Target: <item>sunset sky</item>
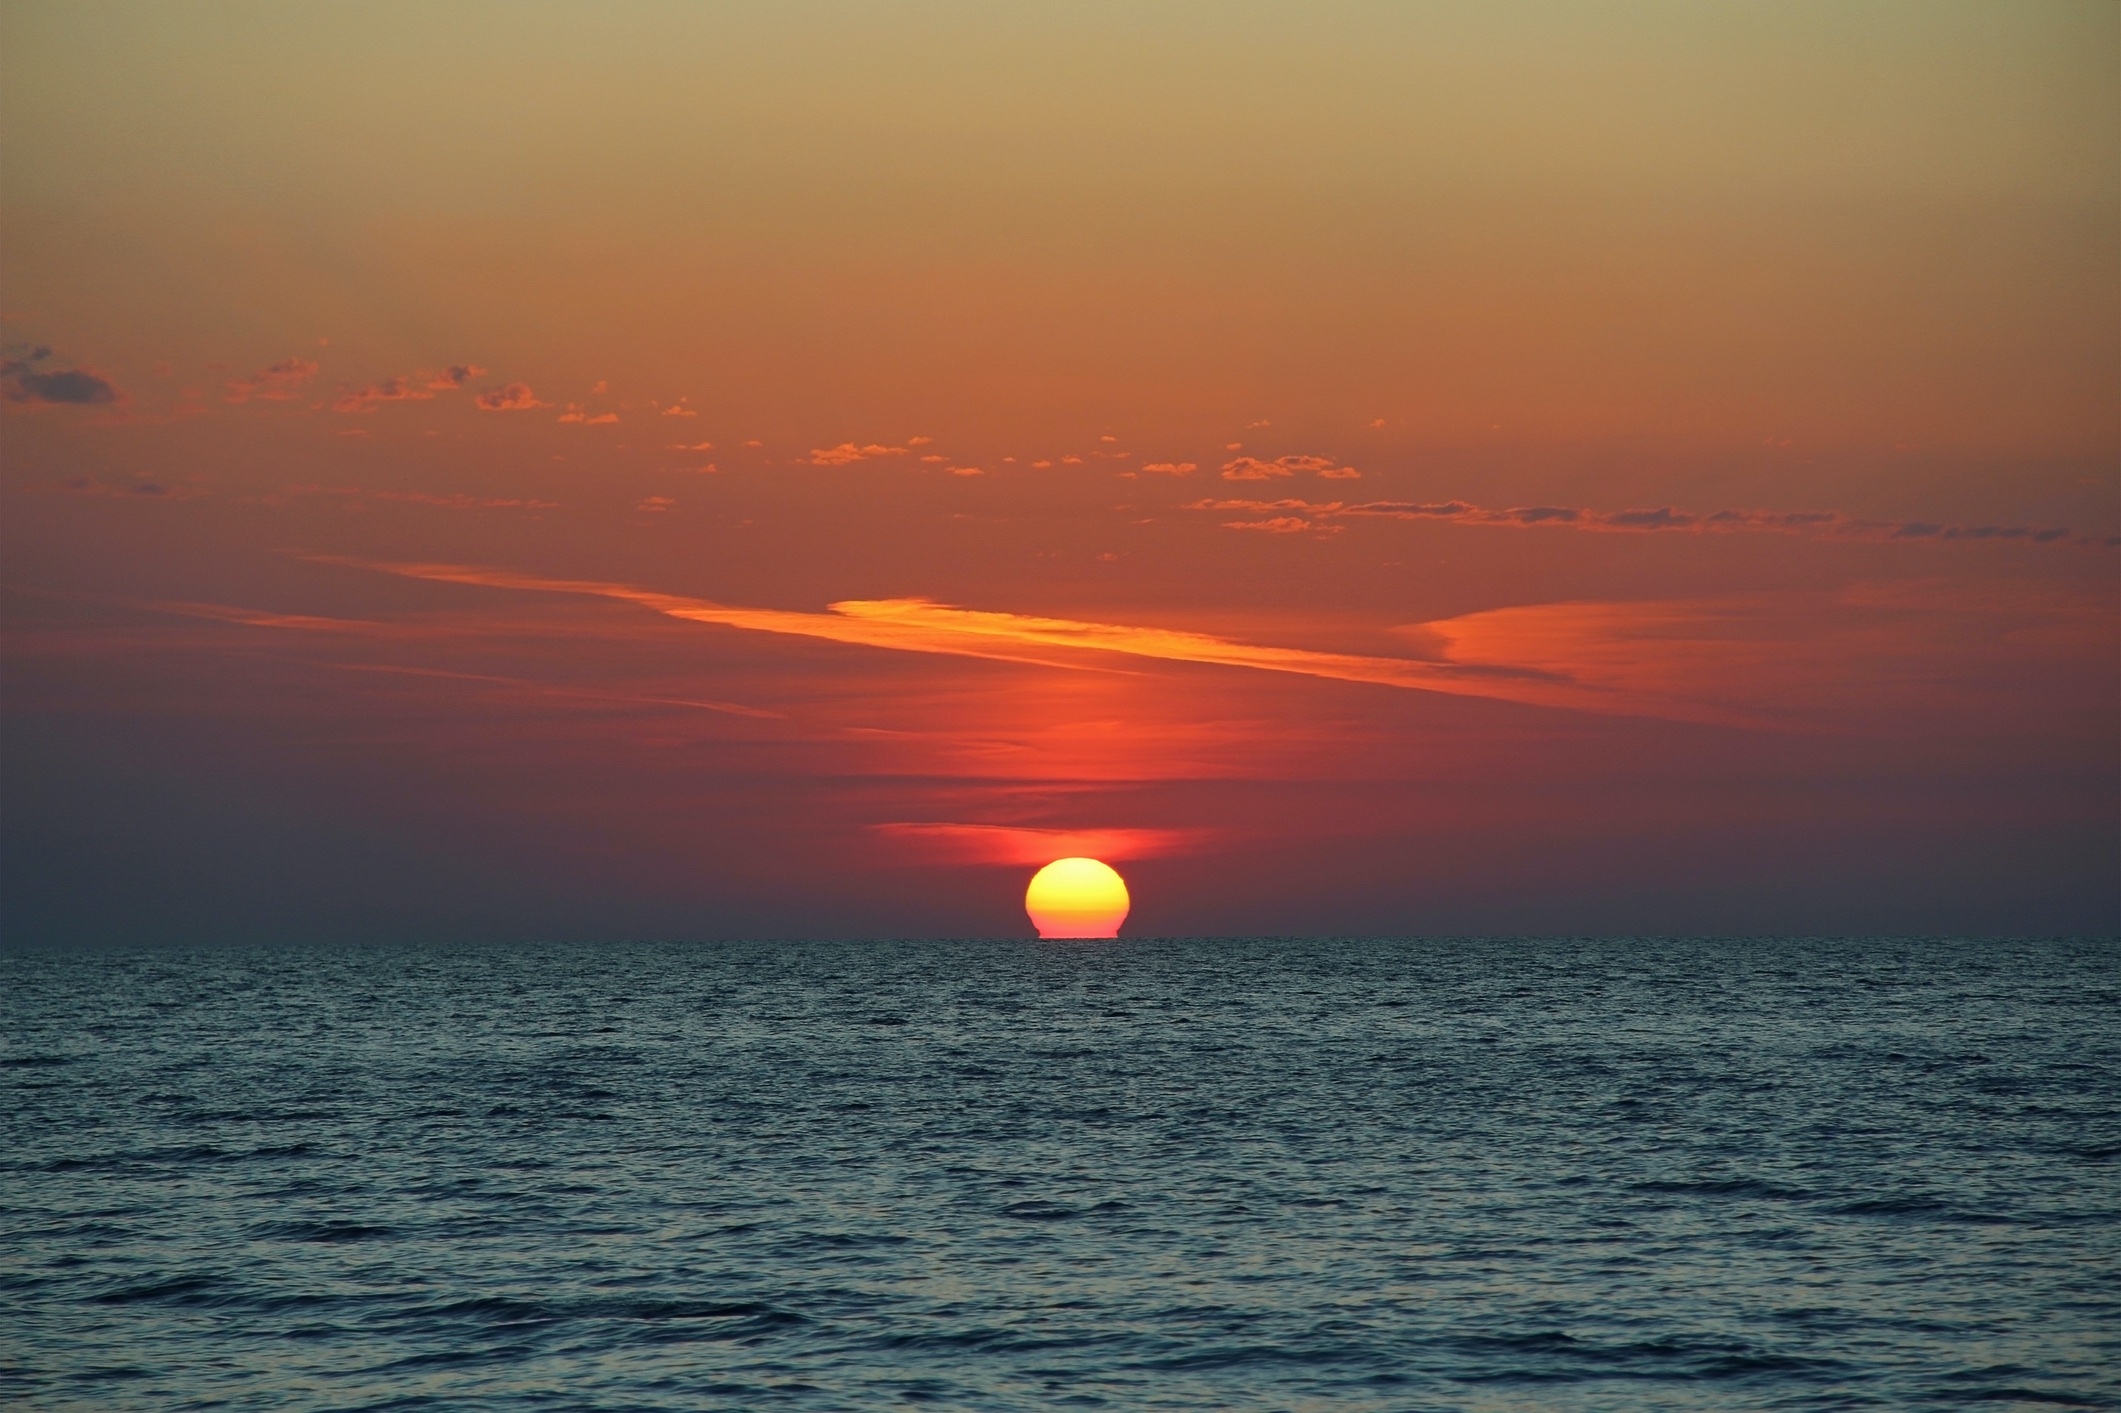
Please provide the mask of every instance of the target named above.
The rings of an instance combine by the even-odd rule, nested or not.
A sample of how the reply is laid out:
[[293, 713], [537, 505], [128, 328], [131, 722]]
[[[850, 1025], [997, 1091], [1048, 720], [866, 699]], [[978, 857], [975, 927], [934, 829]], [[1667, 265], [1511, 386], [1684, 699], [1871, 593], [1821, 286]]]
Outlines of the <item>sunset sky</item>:
[[2121, 6], [2087, 3], [531, 4], [13, 4], [0, 5], [0, 603], [5, 607], [0, 906], [17, 940], [1028, 935], [1023, 886], [1049, 858], [1094, 854], [1126, 875], [1130, 934], [2112, 932], [2121, 895]]

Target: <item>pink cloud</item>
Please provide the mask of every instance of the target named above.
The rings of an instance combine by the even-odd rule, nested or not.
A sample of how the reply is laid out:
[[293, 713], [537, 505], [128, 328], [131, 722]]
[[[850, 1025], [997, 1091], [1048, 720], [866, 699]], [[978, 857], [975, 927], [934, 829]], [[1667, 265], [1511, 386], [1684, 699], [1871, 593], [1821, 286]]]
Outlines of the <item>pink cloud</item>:
[[1209, 828], [1109, 828], [1063, 829], [956, 823], [892, 822], [869, 826], [874, 833], [914, 849], [932, 862], [1037, 867], [1059, 857], [1090, 857], [1120, 862], [1198, 851], [1222, 837], [1226, 831]]
[[301, 497], [327, 497], [341, 500], [358, 509], [373, 501], [395, 502], [458, 510], [491, 509], [548, 510], [561, 508], [560, 503], [528, 498], [482, 498], [460, 493], [443, 495], [418, 491], [368, 490], [355, 486], [327, 486], [314, 483], [290, 484], [277, 493], [261, 498], [264, 504], [286, 504]]
[[1198, 469], [1196, 464], [1191, 462], [1162, 462], [1145, 464], [1142, 469], [1147, 472], [1180, 476], [1189, 475]]
[[1224, 528], [1259, 531], [1272, 534], [1299, 534], [1308, 533], [1327, 534], [1338, 533], [1344, 526], [1322, 524], [1292, 516], [1283, 516], [1250, 521], [1225, 522]]
[[276, 401], [290, 400], [298, 395], [302, 386], [320, 370], [319, 363], [297, 357], [291, 357], [263, 368], [248, 378], [228, 380], [225, 401], [237, 404], [253, 399]]
[[528, 384], [520, 382], [512, 382], [499, 389], [481, 393], [474, 401], [479, 411], [500, 412], [538, 409], [550, 405], [538, 399]]
[[408, 375], [396, 376], [356, 389], [343, 389], [332, 404], [334, 411], [352, 414], [372, 413], [382, 403], [431, 400], [437, 392], [457, 390], [474, 377], [482, 376], [486, 370], [470, 364], [460, 364], [438, 371], [423, 371]]
[[1353, 517], [1527, 528], [1554, 527], [1600, 533], [1651, 533], [1673, 531], [1701, 534], [1766, 533], [1879, 542], [2006, 541], [2121, 546], [2121, 537], [2082, 536], [2062, 527], [1998, 524], [1971, 526], [1909, 520], [1893, 521], [1853, 517], [1837, 511], [1782, 512], [1748, 509], [1690, 512], [1667, 506], [1606, 511], [1583, 507], [1540, 505], [1490, 509], [1457, 499], [1440, 502], [1380, 501], [1351, 504], [1297, 500], [1223, 500], [1210, 498], [1187, 504], [1186, 510], [1287, 512], [1276, 519], [1226, 523], [1229, 528], [1295, 532], [1285, 521], [1304, 515], [1312, 518], [1304, 524], [1321, 531], [1338, 528], [1315, 522]]
[[808, 459], [809, 464], [820, 466], [840, 466], [875, 458], [904, 456], [908, 454], [908, 448], [903, 446], [888, 446], [877, 444], [859, 445], [847, 442], [831, 448], [813, 449]]
[[1316, 474], [1327, 479], [1358, 479], [1361, 473], [1354, 468], [1339, 465], [1330, 457], [1292, 453], [1267, 461], [1249, 456], [1240, 456], [1224, 464], [1221, 471], [1223, 479], [1235, 481], [1252, 481], [1294, 476], [1299, 472]]
[[366, 414], [374, 412], [382, 403], [431, 399], [434, 394], [411, 378], [393, 377], [363, 388], [342, 390], [332, 405], [335, 411], [350, 414]]
[[1192, 510], [1271, 512], [1295, 512], [1317, 516], [1331, 515], [1342, 509], [1342, 502], [1315, 503], [1295, 498], [1287, 498], [1274, 500], [1206, 498], [1186, 505], [1180, 508]]

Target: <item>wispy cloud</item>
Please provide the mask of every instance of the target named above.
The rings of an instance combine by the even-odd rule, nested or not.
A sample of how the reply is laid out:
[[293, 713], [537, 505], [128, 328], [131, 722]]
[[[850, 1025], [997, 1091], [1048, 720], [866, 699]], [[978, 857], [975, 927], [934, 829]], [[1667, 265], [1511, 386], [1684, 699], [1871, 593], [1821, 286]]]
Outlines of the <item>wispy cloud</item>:
[[[1835, 511], [1786, 512], [1748, 509], [1690, 512], [1667, 506], [1610, 511], [1550, 504], [1491, 509], [1460, 500], [1434, 502], [1378, 501], [1362, 503], [1207, 499], [1190, 503], [1184, 508], [1203, 511], [1277, 511], [1308, 518], [1312, 529], [1338, 528], [1326, 522], [1349, 518], [1374, 518], [1522, 528], [1555, 527], [1591, 532], [1622, 533], [1684, 532], [1702, 534], [1763, 533], [1875, 542], [1992, 541], [2121, 545], [2121, 537], [2098, 538], [2075, 534], [2066, 528], [2003, 524], [1971, 525], [1858, 517]], [[1264, 528], [1260, 522], [1225, 522], [1231, 528]]]
[[[343, 388], [332, 404], [333, 411], [349, 414], [370, 414], [384, 403], [432, 400], [438, 393], [461, 389], [469, 380], [483, 375], [486, 370], [470, 364], [456, 364], [441, 370], [426, 370], [390, 378], [358, 388]], [[478, 400], [485, 407], [488, 394]]]
[[268, 401], [287, 401], [297, 397], [306, 383], [321, 369], [319, 363], [298, 357], [289, 357], [259, 370], [249, 377], [229, 380], [226, 384], [225, 402], [240, 404], [253, 399]]
[[[830, 448], [812, 450], [807, 460], [810, 464], [820, 466], [840, 466], [871, 459], [906, 456], [910, 447], [875, 444], [858, 445], [849, 441]], [[917, 437], [915, 444], [923, 444], [930, 439]]]
[[1354, 467], [1339, 465], [1333, 458], [1314, 455], [1292, 454], [1266, 460], [1250, 456], [1239, 456], [1223, 464], [1221, 474], [1223, 479], [1233, 481], [1259, 481], [1290, 477], [1300, 473], [1314, 474], [1325, 479], [1357, 479], [1362, 474]]
[[1597, 712], [1743, 725], [1762, 724], [1744, 712], [1636, 692], [1618, 692], [1541, 671], [1479, 663], [1373, 656], [1251, 644], [1186, 630], [1102, 623], [968, 609], [917, 598], [838, 601], [822, 613], [735, 607], [613, 583], [549, 579], [506, 571], [454, 565], [389, 563], [315, 555], [319, 560], [440, 582], [612, 598], [688, 621], [893, 650], [978, 657], [1064, 668], [1094, 667], [1098, 656], [1121, 656], [1212, 665]]
[[1345, 527], [1335, 524], [1317, 522], [1294, 516], [1276, 516], [1253, 520], [1224, 521], [1224, 528], [1279, 534], [1302, 534], [1325, 535], [1338, 533]]
[[106, 482], [96, 477], [83, 475], [66, 478], [57, 488], [65, 494], [104, 497], [142, 497], [150, 499], [175, 501], [193, 499], [209, 493], [199, 484], [178, 484], [145, 478], [121, 485]]
[[869, 826], [873, 833], [911, 848], [929, 862], [1036, 866], [1057, 858], [1084, 856], [1119, 862], [1194, 852], [1224, 836], [1226, 831], [1208, 828], [1109, 828], [1063, 829], [943, 822], [889, 822]]
[[490, 412], [502, 412], [534, 410], [549, 405], [538, 399], [529, 385], [522, 382], [511, 382], [500, 388], [479, 394], [475, 399], [475, 406], [480, 410]]
[[[256, 628], [366, 640], [399, 642], [437, 636], [435, 629], [391, 622], [284, 613], [199, 602], [163, 601], [144, 605], [159, 612]], [[557, 686], [522, 678], [393, 664], [331, 662], [320, 664], [337, 670], [375, 673], [499, 685], [542, 696], [644, 705], [683, 707], [758, 719], [783, 720], [784, 713], [727, 701], [609, 692]], [[442, 629], [443, 635], [461, 635], [461, 629]]]
[[443, 495], [418, 491], [369, 490], [354, 486], [328, 486], [312, 483], [285, 486], [280, 492], [262, 498], [264, 504], [284, 504], [297, 498], [320, 497], [344, 500], [358, 508], [371, 501], [394, 502], [458, 510], [508, 509], [537, 511], [559, 509], [560, 503], [531, 498], [495, 497], [476, 497], [461, 493]]
[[363, 387], [342, 390], [332, 403], [333, 410], [344, 414], [369, 414], [385, 403], [422, 400], [430, 400], [435, 394], [413, 378], [394, 377]]

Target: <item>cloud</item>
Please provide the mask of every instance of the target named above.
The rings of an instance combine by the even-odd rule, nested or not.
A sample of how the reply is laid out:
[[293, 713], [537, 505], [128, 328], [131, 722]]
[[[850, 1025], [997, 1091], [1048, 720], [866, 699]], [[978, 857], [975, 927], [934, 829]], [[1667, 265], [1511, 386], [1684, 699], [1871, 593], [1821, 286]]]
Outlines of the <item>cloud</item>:
[[1307, 533], [1330, 534], [1341, 532], [1344, 526], [1318, 523], [1297, 517], [1283, 516], [1250, 521], [1236, 521], [1224, 522], [1224, 528], [1259, 531], [1276, 534], [1294, 534]]
[[538, 400], [528, 384], [520, 382], [512, 382], [501, 388], [479, 394], [475, 400], [475, 405], [480, 411], [501, 412], [538, 409], [550, 405]]
[[321, 369], [319, 363], [298, 357], [291, 357], [268, 366], [247, 378], [228, 380], [225, 401], [240, 404], [252, 399], [275, 401], [288, 401], [298, 396], [303, 385]]
[[[746, 630], [820, 639], [871, 648], [991, 659], [1073, 670], [1100, 670], [1099, 659], [1117, 656], [1245, 669], [1594, 712], [1735, 725], [1762, 725], [1762, 719], [1730, 708], [1569, 680], [1549, 671], [1490, 661], [1467, 663], [1442, 659], [1374, 656], [1252, 644], [1187, 630], [1092, 622], [962, 608], [919, 598], [840, 601], [820, 613], [738, 607], [607, 582], [550, 579], [508, 571], [434, 563], [391, 563], [313, 555], [313, 561], [364, 568], [423, 580], [616, 599], [682, 620]], [[1441, 631], [1424, 642], [1445, 641]]]
[[960, 467], [954, 466], [949, 468], [950, 475], [961, 477], [973, 477], [985, 475], [983, 468], [977, 467]]
[[1293, 471], [1275, 463], [1248, 456], [1240, 456], [1224, 464], [1220, 472], [1223, 479], [1234, 481], [1254, 481], [1293, 476]]
[[590, 425], [605, 425], [617, 423], [620, 419], [616, 413], [610, 412], [590, 416], [579, 404], [569, 404], [565, 412], [555, 420], [560, 423]]
[[210, 494], [198, 484], [172, 485], [163, 482], [143, 479], [122, 485], [115, 485], [85, 475], [67, 478], [60, 486], [64, 493], [83, 496], [110, 497], [144, 497], [156, 500], [178, 501], [191, 499]]
[[368, 501], [396, 502], [459, 510], [494, 509], [550, 510], [562, 508], [559, 503], [529, 498], [480, 498], [461, 493], [442, 495], [417, 491], [367, 490], [354, 486], [329, 486], [308, 483], [285, 486], [279, 493], [262, 498], [265, 504], [285, 504], [297, 497], [331, 497], [344, 500], [359, 509]]
[[[450, 627], [290, 614], [195, 602], [162, 601], [144, 605], [160, 612], [251, 627], [393, 641], [452, 635], [462, 630]], [[338, 670], [389, 674], [498, 685], [521, 689], [540, 696], [688, 708], [757, 719], [786, 720], [784, 713], [727, 701], [642, 695], [560, 687], [520, 678], [428, 668], [380, 664], [327, 662], [320, 665]]]
[[906, 456], [910, 448], [903, 446], [888, 446], [877, 444], [859, 445], [847, 442], [831, 448], [813, 449], [808, 459], [809, 464], [820, 466], [839, 466], [876, 458]]
[[661, 415], [668, 417], [675, 417], [692, 418], [698, 415], [695, 410], [686, 405], [689, 399], [681, 399], [669, 407], [661, 409]]
[[1737, 714], [1770, 714], [1783, 728], [1843, 730], [1861, 714], [1896, 735], [1923, 717], [1984, 715], [2008, 730], [2024, 720], [2026, 682], [2043, 681], [2062, 694], [2095, 679], [2112, 642], [2112, 610], [2100, 596], [1988, 583], [1977, 586], [1904, 579], [1889, 584], [1856, 584], [1837, 591], [1775, 591], [1700, 599], [1548, 603], [1489, 610], [1400, 629], [1402, 636], [1455, 663], [1537, 673], [1612, 695]]
[[50, 357], [52, 349], [39, 346], [25, 357], [0, 362], [0, 378], [12, 382], [6, 396], [12, 402], [69, 406], [105, 405], [122, 401], [124, 395], [107, 377], [89, 368], [58, 369], [38, 372], [35, 365]]
[[676, 506], [678, 502], [673, 497], [649, 496], [636, 503], [635, 510], [651, 513], [661, 513], [666, 512]]
[[1520, 527], [1556, 527], [1602, 533], [1765, 533], [1874, 542], [1988, 540], [2096, 544], [2113, 542], [2076, 534], [2066, 528], [1997, 524], [1969, 526], [1917, 521], [1894, 521], [1855, 517], [1836, 511], [1785, 512], [1735, 508], [1700, 514], [1668, 506], [1605, 511], [1589, 508], [1546, 505], [1490, 509], [1455, 500], [1437, 503], [1379, 501], [1354, 504], [1319, 512], [1338, 516], [1451, 521], [1455, 523]]
[[928, 436], [915, 436], [908, 439], [907, 443], [909, 447], [915, 447], [927, 445], [932, 443], [934, 439]]
[[1147, 463], [1141, 469], [1146, 472], [1179, 476], [1189, 475], [1198, 469], [1196, 464], [1191, 462], [1161, 463]]
[[1314, 455], [1292, 454], [1266, 461], [1250, 456], [1240, 456], [1224, 464], [1221, 471], [1222, 479], [1234, 481], [1254, 481], [1290, 477], [1300, 472], [1316, 474], [1326, 479], [1357, 479], [1362, 474], [1352, 467], [1338, 465], [1332, 458]]
[[869, 826], [873, 832], [915, 850], [930, 862], [949, 863], [1037, 866], [1061, 857], [1090, 857], [1119, 862], [1196, 852], [1223, 837], [1228, 831], [1209, 828], [1110, 828], [1064, 829], [944, 822], [890, 822]]
[[1343, 527], [1336, 524], [1320, 524], [1315, 520], [1302, 520], [1302, 516], [1327, 518], [1340, 509], [1339, 501], [1299, 501], [1295, 498], [1276, 501], [1218, 501], [1211, 496], [1203, 501], [1195, 501], [1180, 509], [1212, 509], [1216, 511], [1246, 511], [1253, 516], [1264, 516], [1264, 520], [1224, 520], [1221, 527], [1227, 530], [1258, 530], [1265, 535], [1337, 535]]
[[1190, 510], [1269, 512], [1297, 512], [1308, 515], [1321, 516], [1329, 515], [1341, 509], [1341, 502], [1316, 503], [1294, 498], [1273, 500], [1204, 498], [1181, 507]]
[[410, 378], [393, 377], [363, 388], [343, 390], [332, 404], [334, 411], [350, 414], [365, 414], [373, 412], [381, 403], [417, 400], [430, 400], [434, 393]]
[[382, 403], [431, 400], [436, 393], [457, 390], [472, 378], [483, 376], [486, 370], [470, 364], [458, 364], [439, 371], [425, 370], [408, 375], [396, 376], [356, 389], [343, 389], [333, 403], [333, 410], [348, 414], [370, 414]]

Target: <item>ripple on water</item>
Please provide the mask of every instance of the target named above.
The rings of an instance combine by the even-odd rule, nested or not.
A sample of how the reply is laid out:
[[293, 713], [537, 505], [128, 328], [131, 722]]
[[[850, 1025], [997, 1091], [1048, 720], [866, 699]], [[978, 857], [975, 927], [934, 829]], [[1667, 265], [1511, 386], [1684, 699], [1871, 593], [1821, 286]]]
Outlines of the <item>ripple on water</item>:
[[2121, 1407], [2121, 1187], [2120, 949], [2109, 943], [1225, 940], [1054, 947], [1013, 942], [242, 951], [0, 956], [1, 1403], [28, 1409], [597, 1407], [866, 1409], [906, 1402], [959, 1408], [1639, 1410]]

